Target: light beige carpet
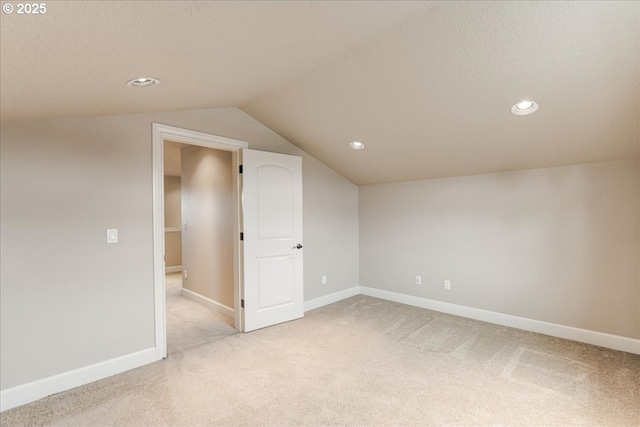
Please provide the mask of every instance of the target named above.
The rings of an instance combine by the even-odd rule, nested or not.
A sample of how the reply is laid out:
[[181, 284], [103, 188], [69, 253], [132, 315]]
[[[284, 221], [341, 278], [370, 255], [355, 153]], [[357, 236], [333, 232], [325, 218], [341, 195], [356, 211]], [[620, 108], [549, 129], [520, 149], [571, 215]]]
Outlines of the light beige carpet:
[[307, 313], [304, 319], [245, 334], [229, 334], [170, 353], [166, 360], [2, 413], [2, 425], [71, 425], [235, 426], [355, 425], [359, 426], [398, 425], [514, 426], [539, 425], [637, 426], [640, 422], [640, 356], [488, 324], [362, 296], [358, 296]]
[[165, 283], [166, 289], [167, 333], [167, 344], [169, 355], [187, 350], [192, 347], [215, 341], [237, 332], [232, 326], [232, 320], [205, 307], [181, 295], [182, 278], [180, 273], [172, 273], [166, 275]]

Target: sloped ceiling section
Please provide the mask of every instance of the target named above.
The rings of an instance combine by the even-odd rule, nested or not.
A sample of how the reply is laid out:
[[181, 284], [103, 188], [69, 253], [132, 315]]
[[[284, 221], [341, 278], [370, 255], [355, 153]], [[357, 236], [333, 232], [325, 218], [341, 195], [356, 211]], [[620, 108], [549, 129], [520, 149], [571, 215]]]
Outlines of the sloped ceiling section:
[[[2, 120], [25, 120], [46, 118], [239, 106], [300, 76], [337, 57], [341, 57], [386, 29], [397, 25], [416, 15], [423, 14], [435, 5], [418, 2], [396, 2], [234, 1], [48, 1], [46, 14], [29, 16], [1, 13], [1, 41]], [[151, 90], [143, 91], [125, 86], [128, 80], [143, 76], [158, 77], [162, 83]]]
[[[371, 184], [603, 161], [638, 158], [640, 147], [640, 2], [549, 2], [279, 1], [254, 2], [182, 1], [58, 1], [47, 3], [47, 13], [36, 17], [2, 13], [0, 79], [2, 121], [237, 106], [357, 184]], [[538, 101], [541, 109], [531, 116], [516, 117], [509, 112], [512, 105], [525, 98]], [[159, 77], [161, 85], [145, 90], [126, 87], [125, 81], [140, 76]], [[346, 146], [352, 140], [361, 140], [368, 148], [357, 153]]]
[[[457, 2], [439, 5], [431, 13], [382, 35], [356, 51], [244, 106], [245, 111], [359, 185], [464, 175], [632, 158], [638, 156], [640, 103], [639, 22], [639, 3], [527, 2]], [[541, 109], [531, 116], [518, 117], [510, 113], [511, 105], [523, 99], [536, 99]], [[346, 144], [354, 139], [366, 143], [366, 150], [354, 153]]]

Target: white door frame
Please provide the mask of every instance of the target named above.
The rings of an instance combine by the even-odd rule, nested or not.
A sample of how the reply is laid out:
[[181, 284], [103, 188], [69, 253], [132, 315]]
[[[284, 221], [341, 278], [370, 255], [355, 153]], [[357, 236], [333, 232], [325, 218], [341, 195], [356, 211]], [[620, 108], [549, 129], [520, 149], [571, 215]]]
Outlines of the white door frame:
[[[232, 152], [232, 170], [238, 171], [242, 149], [249, 147], [247, 142], [161, 124], [152, 123], [153, 192], [153, 265], [154, 289], [155, 335], [155, 346], [159, 358], [167, 358], [165, 273], [164, 222], [164, 140], [170, 140], [176, 142]], [[242, 318], [240, 311], [241, 256], [240, 252], [239, 235], [241, 228], [241, 185], [239, 174], [234, 173], [233, 187], [234, 231], [238, 238], [234, 238], [234, 316], [235, 328], [243, 332]]]

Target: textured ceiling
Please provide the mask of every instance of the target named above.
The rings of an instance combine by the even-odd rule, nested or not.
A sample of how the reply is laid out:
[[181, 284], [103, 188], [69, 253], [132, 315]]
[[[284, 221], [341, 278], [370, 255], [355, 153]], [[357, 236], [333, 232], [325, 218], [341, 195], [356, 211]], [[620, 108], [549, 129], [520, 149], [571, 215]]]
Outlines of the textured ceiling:
[[[47, 12], [39, 17], [2, 13], [1, 38], [2, 120], [9, 120], [202, 108], [237, 106], [278, 87], [356, 48], [379, 33], [429, 9], [433, 5], [405, 2], [401, 7], [385, 2], [300, 2], [148, 1], [56, 1], [47, 3]], [[139, 76], [158, 77], [162, 83], [151, 91], [128, 88], [124, 82]]]
[[[214, 107], [239, 107], [357, 184], [366, 184], [473, 174], [591, 162], [637, 158], [640, 146], [640, 2], [623, 2], [151, 2], [48, 2], [45, 16], [1, 15], [1, 103], [2, 121]], [[536, 99], [541, 107], [533, 116], [516, 117], [510, 113], [511, 104], [526, 98]], [[128, 79], [144, 75], [159, 77], [163, 83], [151, 90], [132, 89], [123, 85]], [[352, 152], [346, 143], [358, 139], [368, 146], [363, 152]]]

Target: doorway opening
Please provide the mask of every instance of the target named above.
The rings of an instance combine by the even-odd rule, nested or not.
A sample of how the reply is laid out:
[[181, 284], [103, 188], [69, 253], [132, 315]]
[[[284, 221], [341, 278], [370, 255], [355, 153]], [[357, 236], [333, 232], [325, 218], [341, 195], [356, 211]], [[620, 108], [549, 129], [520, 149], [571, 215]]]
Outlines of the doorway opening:
[[[242, 318], [240, 314], [240, 269], [241, 256], [238, 236], [241, 228], [240, 188], [241, 184], [238, 169], [242, 149], [248, 146], [246, 142], [153, 123], [154, 226], [154, 285], [156, 340], [156, 350], [162, 358], [167, 357], [167, 292], [166, 261], [177, 265], [170, 266], [170, 286], [182, 285], [182, 293], [194, 300], [231, 318], [235, 330], [243, 331]], [[180, 176], [180, 189], [188, 188], [187, 195], [180, 194], [181, 205], [179, 223], [174, 212], [167, 212], [165, 204], [165, 185], [176, 187], [176, 179], [165, 180], [165, 169], [171, 167], [165, 163], [165, 149], [170, 150], [177, 148], [186, 156], [181, 161], [188, 169], [189, 175], [184, 184]], [[205, 235], [198, 236], [197, 232], [204, 225], [222, 230], [225, 238], [218, 242]], [[198, 256], [220, 258], [219, 268], [198, 260]], [[207, 275], [225, 284], [217, 287], [204, 285]], [[216, 168], [206, 168], [207, 164], [219, 166], [217, 173], [221, 177], [225, 176], [224, 182], [214, 182]], [[212, 217], [218, 217], [220, 224], [204, 224]], [[176, 240], [180, 240], [181, 258], [175, 252]], [[200, 196], [207, 194], [211, 196], [211, 189], [220, 190], [211, 197]], [[223, 199], [225, 203], [221, 210], [217, 207]], [[191, 220], [196, 221], [189, 230]], [[165, 216], [171, 223], [165, 224]], [[164, 237], [168, 233], [173, 235], [168, 238]], [[209, 234], [216, 231], [209, 229]], [[178, 269], [177, 258], [180, 262]]]
[[234, 236], [232, 229], [233, 224], [232, 175], [232, 152], [164, 140], [164, 165], [165, 273], [167, 333], [168, 353], [176, 353], [192, 347], [208, 343], [237, 332], [234, 326], [233, 242]]

